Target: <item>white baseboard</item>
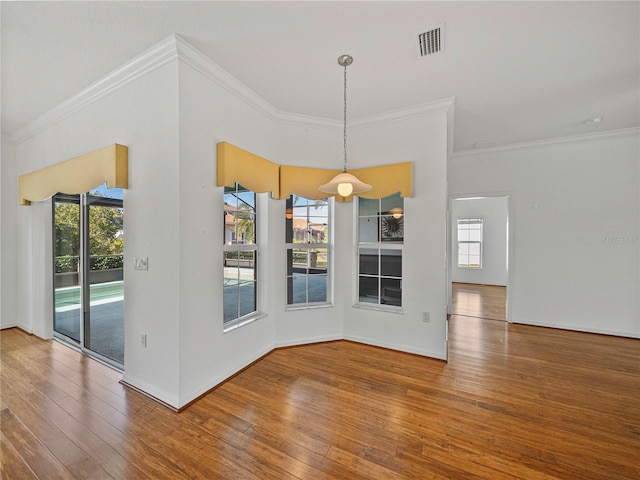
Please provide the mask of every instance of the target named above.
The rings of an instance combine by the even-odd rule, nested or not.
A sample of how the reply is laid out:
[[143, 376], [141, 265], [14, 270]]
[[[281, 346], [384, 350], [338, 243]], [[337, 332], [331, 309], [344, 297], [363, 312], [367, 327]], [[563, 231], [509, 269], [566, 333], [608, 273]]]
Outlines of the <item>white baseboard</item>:
[[274, 347], [268, 347], [244, 361], [236, 365], [222, 374], [215, 377], [202, 387], [199, 388], [185, 395], [181, 395], [178, 403], [177, 401], [177, 408], [181, 408], [205, 394], [234, 375], [272, 351], [273, 351]]
[[445, 351], [441, 352], [435, 352], [424, 349], [413, 348], [409, 348], [405, 345], [398, 345], [388, 342], [384, 342], [354, 335], [345, 334], [343, 339], [369, 345], [381, 347], [402, 352], [415, 354], [440, 360], [446, 360], [447, 356]]
[[179, 409], [179, 400], [177, 397], [159, 389], [152, 385], [126, 374], [126, 371], [123, 375], [122, 382], [127, 385], [132, 387], [137, 390], [175, 409]]
[[341, 340], [347, 340], [368, 345], [376, 346], [446, 361], [446, 352], [436, 352], [420, 349], [411, 348], [386, 342], [381, 342], [358, 336], [337, 334], [331, 334], [279, 342], [266, 348], [242, 362], [234, 366], [223, 373], [211, 379], [203, 386], [178, 398], [130, 376], [125, 373], [123, 377], [123, 382], [173, 408], [178, 409], [182, 408], [208, 392], [245, 368], [277, 348], [284, 348], [294, 346]]
[[275, 346], [277, 348], [281, 348], [301, 345], [317, 343], [332, 341], [342, 340], [344, 339], [343, 335], [339, 334], [334, 334], [330, 335], [324, 335], [304, 338], [287, 341], [288, 340], [277, 342]]
[[549, 323], [535, 323], [519, 321], [513, 321], [509, 323], [539, 327], [559, 329], [586, 333], [590, 333], [632, 338], [640, 338], [640, 331], [636, 332], [632, 332], [613, 330], [609, 329], [595, 328], [591, 326], [562, 324], [557, 323], [553, 324]]

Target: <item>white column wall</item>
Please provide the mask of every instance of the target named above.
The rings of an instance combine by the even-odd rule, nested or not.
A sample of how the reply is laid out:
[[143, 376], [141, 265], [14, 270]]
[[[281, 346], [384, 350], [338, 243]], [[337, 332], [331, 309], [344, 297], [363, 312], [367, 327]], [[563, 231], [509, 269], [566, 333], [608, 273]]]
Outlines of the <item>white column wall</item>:
[[[276, 338], [279, 346], [300, 344], [342, 338], [342, 327], [345, 306], [349, 304], [351, 298], [346, 294], [351, 288], [351, 278], [343, 275], [342, 265], [349, 262], [352, 254], [350, 246], [343, 241], [345, 231], [351, 232], [351, 204], [335, 204], [331, 211], [333, 219], [331, 262], [331, 271], [330, 278], [334, 281], [331, 286], [333, 305], [329, 307], [306, 309], [286, 309], [285, 200], [277, 202], [274, 207], [276, 213], [271, 220], [273, 227], [271, 254], [275, 260], [270, 264], [271, 278], [273, 286], [272, 307], [276, 315]], [[341, 168], [343, 156], [342, 149], [342, 133], [338, 127], [314, 128], [307, 126], [280, 124], [278, 128], [278, 164], [318, 168]]]
[[[379, 125], [359, 128], [351, 133], [349, 143], [351, 149], [350, 164], [352, 168], [407, 161], [413, 162], [413, 197], [405, 199], [405, 229], [403, 259], [403, 314], [398, 314], [352, 307], [355, 300], [357, 267], [356, 245], [357, 237], [353, 226], [348, 233], [344, 230], [339, 241], [351, 248], [350, 260], [340, 265], [335, 274], [352, 280], [352, 302], [346, 309], [344, 323], [344, 338], [380, 346], [446, 359], [446, 256], [447, 188], [447, 111], [435, 113]], [[424, 312], [429, 312], [430, 322], [423, 322]], [[355, 218], [351, 218], [351, 225], [355, 225]]]
[[2, 136], [0, 162], [0, 329], [17, 326], [27, 329], [21, 324], [17, 309], [17, 278], [18, 274], [17, 265], [17, 232], [18, 228], [17, 217], [18, 200], [16, 166], [16, 154], [14, 142], [8, 136]]
[[271, 350], [275, 344], [274, 329], [275, 318], [268, 302], [270, 291], [278, 286], [271, 281], [269, 265], [277, 250], [272, 247], [270, 215], [275, 201], [269, 199], [269, 194], [258, 194], [258, 240], [259, 244], [258, 283], [259, 310], [267, 316], [223, 334], [223, 274], [222, 270], [223, 248], [223, 187], [216, 187], [216, 143], [225, 141], [268, 159], [275, 160], [276, 128], [273, 121], [186, 63], [180, 62], [179, 191], [179, 289], [180, 347], [179, 358], [180, 380], [180, 405], [184, 405]]
[[[178, 314], [178, 254], [179, 250], [178, 217], [178, 115], [177, 62], [173, 62], [125, 84], [108, 95], [87, 105], [41, 132], [19, 143], [17, 147], [18, 175], [69, 159], [114, 143], [126, 145], [129, 149], [129, 189], [124, 192], [125, 215], [124, 228], [126, 241], [124, 262], [125, 288], [125, 381], [170, 404], [178, 404], [178, 343], [179, 335]], [[31, 331], [44, 338], [50, 338], [52, 330], [52, 294], [51, 201], [19, 208], [19, 294], [20, 315], [28, 319]], [[149, 257], [149, 271], [133, 271], [133, 257]], [[149, 347], [141, 348], [140, 333], [147, 333]]]
[[452, 195], [470, 195], [509, 192], [514, 203], [515, 241], [513, 270], [510, 274], [511, 321], [520, 323], [635, 337], [640, 337], [640, 263], [639, 256], [640, 220], [639, 175], [640, 153], [638, 131], [634, 130], [626, 134], [581, 138], [557, 143], [455, 156], [449, 160], [449, 188]]

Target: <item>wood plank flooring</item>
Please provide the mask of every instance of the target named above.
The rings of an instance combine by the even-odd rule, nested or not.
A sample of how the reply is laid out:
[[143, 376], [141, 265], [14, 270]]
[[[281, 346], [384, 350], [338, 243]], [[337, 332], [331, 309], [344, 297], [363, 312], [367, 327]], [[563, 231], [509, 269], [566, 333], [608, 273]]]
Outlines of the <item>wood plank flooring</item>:
[[454, 315], [449, 322], [449, 363], [344, 341], [276, 350], [178, 414], [119, 384], [120, 374], [57, 343], [42, 340], [15, 329], [1, 331], [0, 476], [4, 479], [312, 479], [512, 479], [541, 480], [640, 479], [640, 340], [547, 329]]
[[454, 282], [452, 285], [452, 314], [459, 315], [498, 320], [506, 320], [506, 287], [502, 286], [471, 284]]

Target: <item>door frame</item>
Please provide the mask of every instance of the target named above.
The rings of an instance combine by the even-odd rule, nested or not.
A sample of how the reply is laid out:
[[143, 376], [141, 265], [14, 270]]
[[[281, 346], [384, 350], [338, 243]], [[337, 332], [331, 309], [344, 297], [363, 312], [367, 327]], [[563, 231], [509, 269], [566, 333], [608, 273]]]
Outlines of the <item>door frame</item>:
[[[124, 372], [124, 365], [91, 349], [86, 346], [87, 327], [90, 328], [90, 284], [89, 271], [90, 265], [89, 224], [89, 206], [96, 203], [88, 201], [88, 197], [100, 199], [98, 203], [117, 208], [124, 208], [123, 200], [106, 197], [97, 197], [88, 193], [81, 194], [57, 194], [52, 197], [51, 211], [52, 247], [52, 262], [55, 262], [55, 219], [56, 195], [63, 197], [69, 203], [77, 198], [79, 210], [79, 252], [78, 281], [80, 288], [80, 309], [79, 342], [55, 330], [55, 279], [52, 277], [52, 286], [53, 314], [51, 318], [54, 323], [53, 338], [86, 355], [121, 372]], [[55, 277], [55, 267], [52, 272]]]
[[453, 200], [479, 198], [506, 198], [507, 204], [507, 234], [506, 251], [507, 259], [506, 263], [507, 273], [506, 289], [505, 322], [512, 323], [512, 299], [514, 298], [515, 286], [515, 229], [514, 200], [513, 193], [509, 192], [481, 192], [483, 193], [449, 194], [447, 209], [446, 248], [446, 262], [447, 266], [446, 271], [447, 312], [448, 316], [452, 314], [452, 272], [454, 255], [452, 241], [453, 236], [452, 227], [452, 218], [451, 214], [452, 204]]

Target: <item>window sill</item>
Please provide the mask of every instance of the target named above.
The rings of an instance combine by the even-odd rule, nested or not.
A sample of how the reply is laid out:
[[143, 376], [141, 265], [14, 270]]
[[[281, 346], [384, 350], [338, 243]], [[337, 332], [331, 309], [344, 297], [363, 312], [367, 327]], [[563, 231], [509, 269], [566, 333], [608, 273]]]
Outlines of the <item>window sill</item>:
[[396, 314], [400, 315], [404, 315], [404, 309], [401, 307], [397, 307], [378, 304], [358, 303], [354, 303], [352, 307], [366, 310], [370, 310]]
[[223, 325], [223, 333], [228, 333], [248, 324], [252, 323], [257, 320], [258, 320], [267, 316], [267, 314], [258, 312], [235, 320]]
[[293, 305], [288, 305], [285, 307], [285, 311], [289, 311], [306, 310], [313, 309], [332, 308], [334, 305], [331, 303], [319, 303], [315, 304], [311, 304]]

